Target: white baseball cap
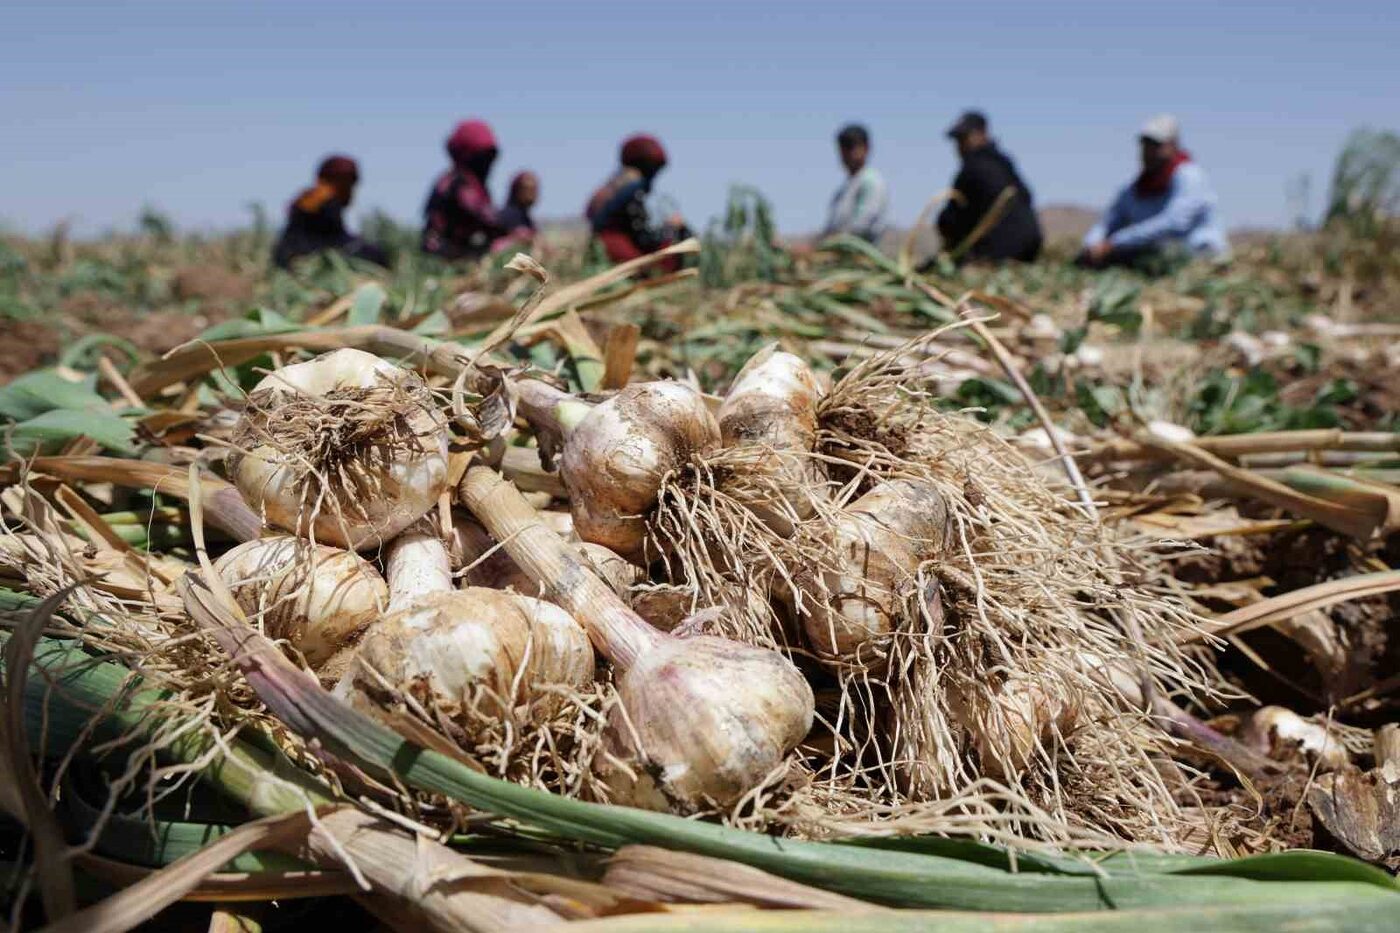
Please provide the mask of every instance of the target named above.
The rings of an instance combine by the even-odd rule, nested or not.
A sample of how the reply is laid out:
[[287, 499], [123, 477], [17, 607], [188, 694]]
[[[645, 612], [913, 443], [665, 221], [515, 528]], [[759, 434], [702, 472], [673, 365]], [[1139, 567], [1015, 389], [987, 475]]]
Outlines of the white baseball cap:
[[1174, 142], [1178, 140], [1180, 131], [1179, 122], [1175, 116], [1170, 114], [1159, 114], [1146, 121], [1142, 126], [1138, 137], [1160, 143]]

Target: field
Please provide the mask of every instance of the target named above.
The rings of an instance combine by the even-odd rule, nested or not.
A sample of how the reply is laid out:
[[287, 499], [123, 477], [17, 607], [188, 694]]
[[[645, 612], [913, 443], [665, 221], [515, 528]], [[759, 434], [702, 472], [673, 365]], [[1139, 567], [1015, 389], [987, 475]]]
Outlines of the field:
[[[392, 247], [391, 271], [320, 256], [289, 274], [268, 268], [268, 230], [194, 238], [151, 213], [137, 232], [92, 242], [14, 237], [0, 241], [0, 410], [7, 428], [0, 559], [6, 668], [6, 898], [17, 923], [68, 916], [66, 929], [125, 929], [159, 912], [160, 929], [279, 929], [306, 922], [492, 930], [562, 923], [610, 929], [979, 929], [992, 920], [1013, 929], [1395, 928], [1400, 860], [1400, 638], [1400, 536], [1400, 236], [1392, 218], [1356, 208], [1315, 233], [1250, 236], [1227, 266], [1198, 263], [1155, 274], [1075, 269], [1065, 242], [1033, 266], [957, 268], [901, 237], [879, 249], [839, 238], [809, 256], [775, 244], [762, 197], [740, 189], [675, 274], [613, 273], [571, 232], [547, 232], [526, 262], [450, 268], [413, 252], [413, 234], [380, 219], [366, 233]], [[406, 679], [374, 708], [332, 700], [333, 681], [289, 635], [221, 599], [210, 565], [241, 537], [217, 497], [229, 493], [265, 374], [337, 347], [360, 347], [419, 371], [451, 431], [451, 487], [428, 517], [477, 514], [491, 547], [458, 575], [528, 559], [529, 522], [502, 532], [470, 483], [500, 473], [524, 491], [522, 513], [579, 523], [580, 488], [545, 466], [553, 438], [526, 385], [603, 401], [630, 383], [678, 379], [718, 406], [744, 364], [773, 343], [809, 364], [827, 390], [810, 458], [840, 493], [777, 530], [743, 508], [746, 462], [714, 453], [680, 460], [662, 480], [629, 581], [615, 598], [659, 628], [726, 639], [788, 659], [815, 696], [816, 724], [749, 793], [628, 808], [605, 759], [623, 665], [538, 715], [438, 709], [430, 689]], [[792, 632], [803, 612], [769, 593], [819, 592], [843, 508], [882, 480], [929, 482], [947, 502], [949, 544], [895, 590], [909, 616], [879, 656], [836, 662]], [[346, 423], [380, 426], [357, 396], [305, 416], [322, 444], [358, 444]], [[566, 583], [526, 574], [511, 585], [573, 609]], [[1017, 687], [1030, 705], [995, 704]]]

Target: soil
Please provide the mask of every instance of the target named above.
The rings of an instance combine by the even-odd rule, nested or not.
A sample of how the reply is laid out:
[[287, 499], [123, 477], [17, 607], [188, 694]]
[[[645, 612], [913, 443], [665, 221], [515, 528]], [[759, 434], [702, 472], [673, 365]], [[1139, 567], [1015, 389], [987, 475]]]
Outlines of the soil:
[[0, 320], [0, 384], [7, 383], [16, 377], [56, 357], [62, 343], [60, 336], [51, 326], [39, 320]]
[[[191, 339], [212, 325], [241, 313], [248, 298], [234, 295], [251, 295], [251, 286], [246, 279], [220, 270], [209, 270], [216, 275], [192, 277], [187, 294], [190, 299], [201, 298], [197, 312], [174, 308], [145, 312], [131, 309], [97, 293], [79, 292], [64, 300], [49, 318], [16, 321], [0, 319], [0, 385], [36, 367], [54, 364], [65, 346], [87, 334], [106, 333], [126, 339], [151, 356], [158, 356]], [[197, 296], [193, 289], [206, 289], [204, 296]]]

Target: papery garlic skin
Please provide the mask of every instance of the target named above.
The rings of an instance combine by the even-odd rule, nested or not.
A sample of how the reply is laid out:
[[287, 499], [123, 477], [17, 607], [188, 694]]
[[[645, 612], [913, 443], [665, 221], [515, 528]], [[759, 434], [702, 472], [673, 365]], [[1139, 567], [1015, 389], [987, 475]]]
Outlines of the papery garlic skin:
[[794, 519], [801, 520], [813, 514], [816, 499], [825, 497], [825, 475], [820, 463], [812, 456], [818, 437], [818, 405], [827, 389], [822, 379], [799, 356], [778, 350], [776, 343], [754, 355], [739, 372], [717, 413], [723, 445], [744, 457], [727, 462], [734, 475], [725, 486], [777, 532], [790, 533]]
[[700, 393], [678, 382], [655, 382], [630, 385], [588, 412], [569, 434], [560, 459], [560, 473], [568, 489], [576, 532], [582, 540], [602, 545], [628, 558], [640, 553], [646, 533], [646, 515], [656, 504], [662, 478], [700, 454], [716, 448], [720, 441], [719, 427]]
[[[230, 477], [251, 507], [273, 525], [338, 546], [359, 549], [379, 546], [429, 512], [447, 486], [448, 431], [446, 421], [433, 407], [426, 386], [418, 375], [365, 352], [347, 347], [271, 373], [255, 386], [235, 436], [242, 440], [229, 459]], [[362, 438], [363, 452], [328, 443], [333, 455], [350, 458], [308, 474], [308, 457], [302, 449], [305, 433], [289, 433], [288, 405], [327, 397], [332, 392], [344, 395], [394, 388], [402, 392], [380, 391], [380, 397], [367, 397], [365, 406], [384, 405], [391, 395], [397, 410], [384, 412], [384, 439]], [[338, 430], [333, 417], [325, 430]]]
[[417, 529], [400, 536], [390, 545], [386, 559], [391, 597], [389, 615], [374, 625], [362, 640], [355, 665], [337, 690], [344, 695], [377, 697], [393, 691], [406, 692], [471, 735], [488, 722], [514, 716], [516, 709], [525, 708], [530, 719], [545, 718], [559, 708], [564, 699], [546, 687], [578, 688], [593, 681], [595, 658], [586, 632], [569, 613], [550, 603], [515, 593], [477, 587], [453, 590], [447, 547], [434, 536]]
[[889, 636], [904, 624], [907, 608], [904, 600], [914, 592], [920, 562], [938, 551], [945, 540], [948, 515], [942, 496], [928, 482], [910, 480], [893, 480], [880, 484], [838, 514], [829, 533], [830, 564], [822, 568], [819, 580], [809, 578], [803, 586], [799, 617], [808, 642], [820, 657], [838, 665], [856, 664], [874, 671], [885, 665]]
[[1241, 742], [1269, 757], [1280, 758], [1293, 747], [1309, 761], [1316, 761], [1320, 771], [1337, 770], [1350, 764], [1350, 755], [1338, 736], [1329, 731], [1325, 725], [1302, 717], [1287, 708], [1279, 706], [1265, 706], [1253, 712], [1243, 723], [1239, 736]]
[[388, 601], [388, 586], [374, 566], [354, 553], [325, 545], [315, 545], [291, 535], [277, 535], [239, 544], [214, 562], [214, 567], [242, 609], [269, 637], [290, 642], [316, 671], [335, 654], [353, 643], [362, 631], [382, 616]]
[[[360, 665], [368, 665], [379, 677], [450, 719], [469, 719], [468, 713], [499, 719], [521, 705], [531, 705], [533, 717], [547, 716], [563, 702], [540, 689], [546, 686], [582, 687], [593, 681], [594, 655], [584, 632], [564, 609], [531, 597], [477, 586], [423, 597], [410, 608], [385, 619], [364, 638], [359, 653]], [[361, 672], [359, 682], [373, 693], [375, 680]]]
[[597, 767], [612, 802], [671, 812], [690, 812], [712, 806], [728, 806], [757, 786], [780, 766], [787, 752], [807, 735], [812, 726], [814, 701], [810, 685], [793, 664], [778, 653], [710, 636], [666, 640], [637, 660], [617, 681], [620, 704], [611, 714], [607, 736], [609, 753], [629, 763], [625, 766], [605, 762]]
[[1076, 726], [1086, 698], [1065, 681], [1048, 675], [1039, 678], [1023, 673], [1007, 679], [989, 696], [978, 695], [976, 700], [953, 700], [950, 711], [967, 731], [982, 774], [999, 779], [1020, 774], [1034, 761], [1037, 749], [1050, 747], [1058, 736], [1067, 738]]

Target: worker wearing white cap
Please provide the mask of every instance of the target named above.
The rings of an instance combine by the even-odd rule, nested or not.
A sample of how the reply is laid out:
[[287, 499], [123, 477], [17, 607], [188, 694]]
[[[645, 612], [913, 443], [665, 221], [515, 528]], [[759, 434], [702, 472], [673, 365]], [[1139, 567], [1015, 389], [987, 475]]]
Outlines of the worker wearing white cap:
[[1092, 266], [1135, 263], [1154, 254], [1177, 252], [1188, 255], [1222, 258], [1228, 255], [1228, 241], [1218, 216], [1217, 199], [1202, 169], [1180, 144], [1180, 128], [1176, 117], [1163, 113], [1144, 122], [1139, 132], [1142, 169], [1138, 177], [1121, 191], [1093, 229], [1086, 236], [1080, 262]]

